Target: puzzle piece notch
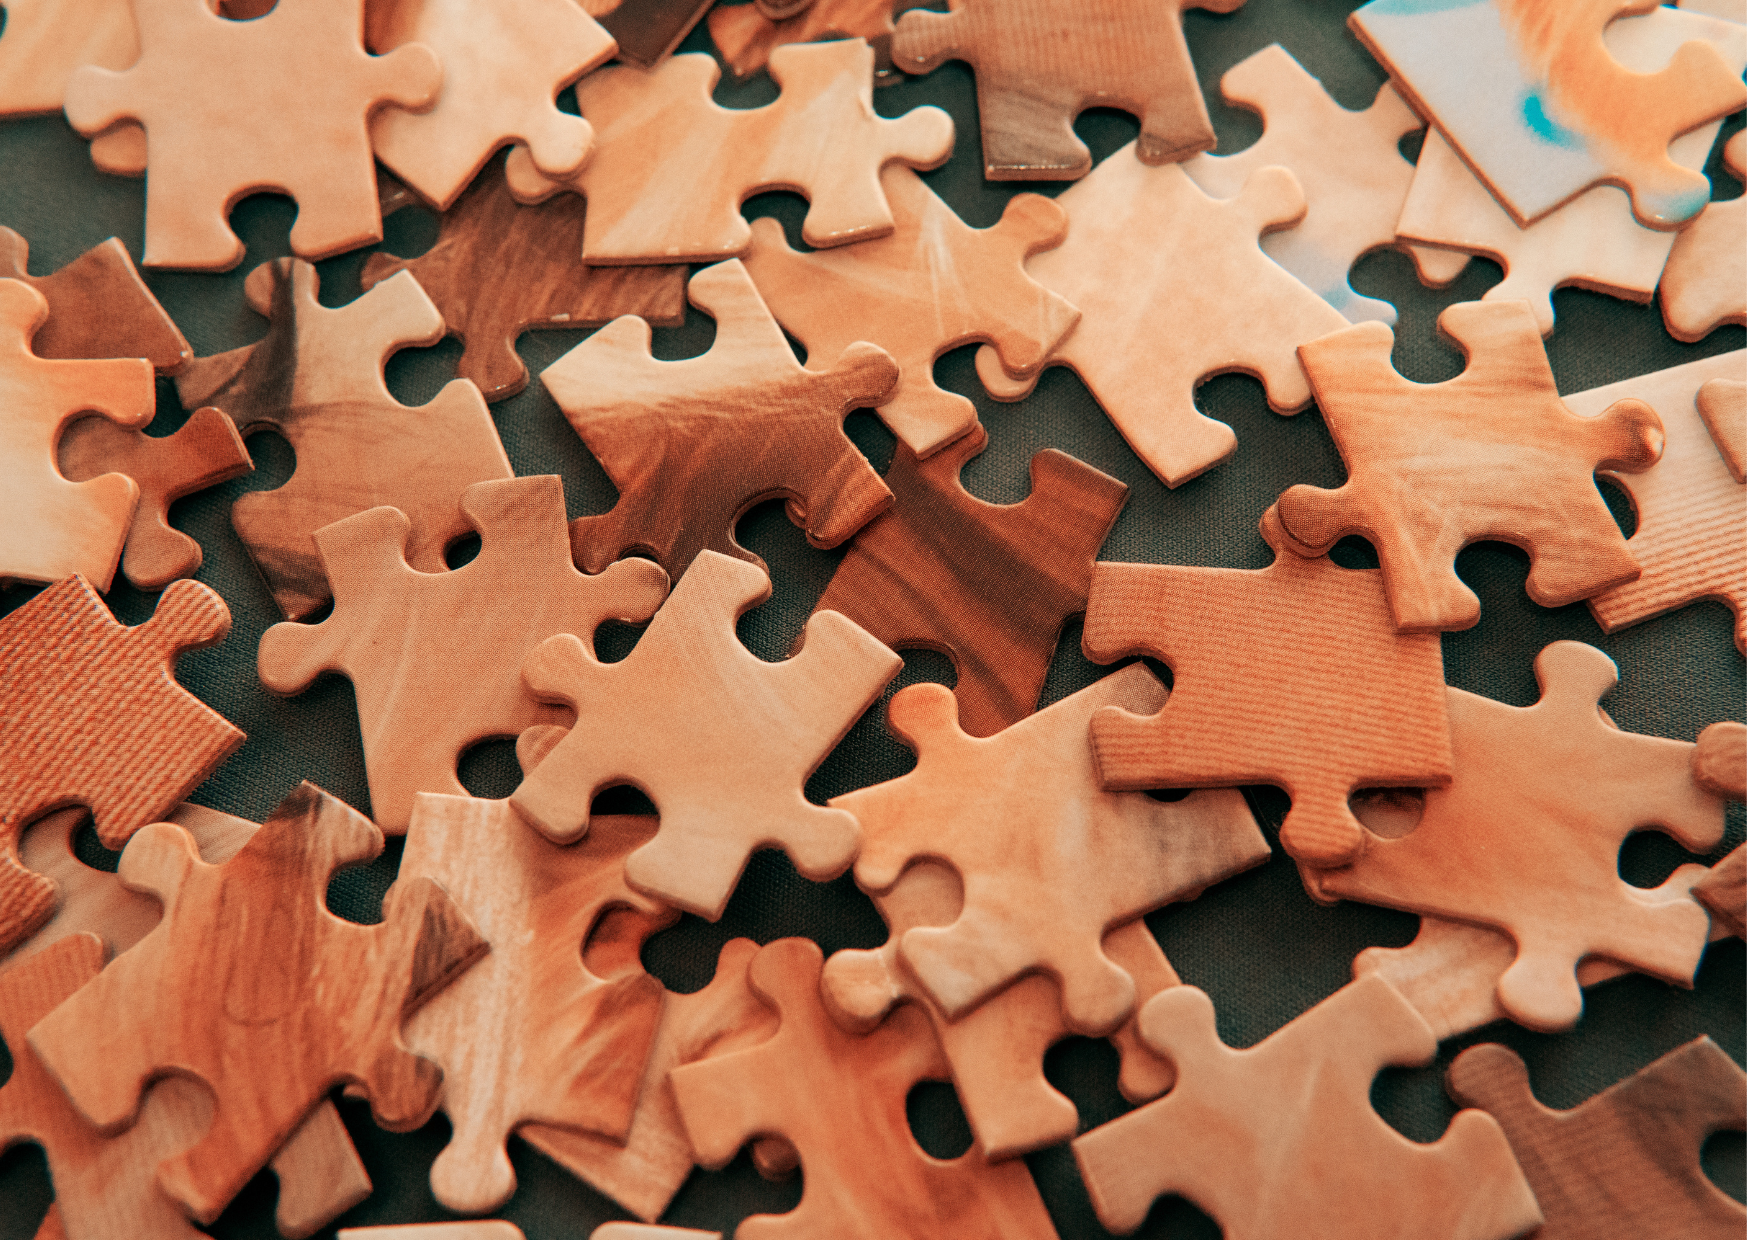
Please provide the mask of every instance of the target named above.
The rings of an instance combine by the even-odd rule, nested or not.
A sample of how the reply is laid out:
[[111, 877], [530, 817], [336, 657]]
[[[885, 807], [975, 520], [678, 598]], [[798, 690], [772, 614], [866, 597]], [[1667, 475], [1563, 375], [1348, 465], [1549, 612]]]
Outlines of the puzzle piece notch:
[[[1743, 237], [1748, 230], [1748, 197], [1741, 196], [1722, 202], [1711, 202], [1677, 234], [1659, 285], [1665, 324], [1671, 335], [1684, 342], [1696, 343], [1722, 324], [1748, 322], [1748, 246]], [[1740, 129], [1724, 147], [1724, 163], [1738, 180], [1748, 179], [1748, 139]]]
[[890, 41], [893, 30], [893, 0], [814, 0], [798, 12], [777, 20], [766, 15], [758, 4], [721, 5], [711, 8], [706, 19], [712, 42], [736, 79], [746, 79], [765, 67], [773, 49], [786, 44], [814, 42], [833, 35], [867, 39], [875, 49], [875, 85], [896, 76], [890, 64]]
[[1457, 552], [1472, 542], [1494, 539], [1521, 547], [1532, 557], [1526, 590], [1541, 607], [1561, 607], [1638, 577], [1641, 570], [1592, 478], [1597, 468], [1637, 474], [1663, 455], [1664, 431], [1656, 412], [1639, 400], [1619, 401], [1597, 417], [1578, 418], [1561, 402], [1533, 314], [1523, 302], [1452, 304], [1438, 318], [1440, 332], [1464, 350], [1468, 365], [1461, 375], [1441, 383], [1419, 384], [1402, 378], [1390, 360], [1395, 334], [1382, 323], [1367, 322], [1300, 346], [1298, 352], [1349, 476], [1336, 490], [1296, 484], [1274, 506], [1291, 549], [1304, 556], [1321, 556], [1345, 535], [1360, 534], [1376, 547], [1396, 626], [1404, 632], [1466, 629], [1479, 621], [1479, 600], [1453, 569]]
[[[49, 303], [49, 317], [40, 325], [31, 343], [32, 352], [44, 359], [146, 358], [158, 374], [173, 374], [193, 356], [189, 344], [141, 278], [125, 246], [113, 237], [91, 248], [49, 276], [33, 277], [28, 274], [29, 241], [13, 230], [0, 225], [0, 278], [17, 279], [35, 288]], [[6, 8], [9, 32], [18, 6], [15, 0]]]

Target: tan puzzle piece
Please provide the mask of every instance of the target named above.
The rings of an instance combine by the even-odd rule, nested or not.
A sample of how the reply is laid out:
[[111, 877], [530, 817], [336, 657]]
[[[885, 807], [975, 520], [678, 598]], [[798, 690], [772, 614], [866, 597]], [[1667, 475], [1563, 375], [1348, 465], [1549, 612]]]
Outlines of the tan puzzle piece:
[[[770, 18], [757, 3], [714, 6], [706, 17], [711, 39], [734, 76], [744, 79], [764, 68], [773, 49], [788, 44], [813, 42], [833, 34], [889, 42], [894, 28], [892, 13], [895, 0], [813, 0], [800, 11], [779, 19]], [[876, 81], [881, 80], [878, 51], [876, 58]]]
[[978, 340], [993, 345], [1008, 373], [1029, 374], [1037, 370], [1080, 318], [1075, 307], [1029, 278], [1024, 270], [1027, 257], [1062, 242], [1068, 219], [1060, 206], [1036, 194], [1011, 197], [997, 225], [972, 230], [909, 167], [888, 165], [880, 179], [897, 226], [890, 236], [839, 249], [799, 254], [788, 247], [780, 222], [767, 218], [753, 223], [753, 241], [743, 263], [773, 314], [807, 348], [809, 369], [826, 370], [856, 341], [869, 341], [886, 350], [900, 366], [900, 379], [876, 413], [917, 456], [926, 458], [977, 426], [976, 409], [966, 397], [937, 387], [932, 374], [936, 360], [950, 349]]
[[[95, 246], [50, 275], [37, 278], [28, 274], [29, 243], [20, 233], [0, 225], [0, 277], [19, 280], [34, 287], [49, 302], [49, 317], [40, 325], [30, 345], [38, 357], [54, 359], [147, 358], [159, 374], [174, 374], [193, 355], [188, 342], [142, 279], [123, 243], [113, 237]], [[8, 23], [14, 20], [14, 5], [6, 9]]]
[[895, 120], [876, 116], [872, 106], [872, 52], [863, 40], [781, 46], [770, 53], [770, 73], [783, 91], [774, 103], [751, 110], [723, 109], [710, 98], [721, 72], [715, 58], [701, 54], [678, 55], [650, 72], [621, 64], [591, 75], [576, 88], [579, 109], [595, 128], [595, 150], [578, 174], [561, 184], [541, 176], [523, 151], [513, 151], [507, 163], [507, 181], [519, 201], [538, 201], [564, 187], [588, 199], [582, 258], [590, 264], [709, 262], [745, 253], [751, 230], [738, 211], [743, 200], [762, 190], [780, 188], [802, 192], [810, 202], [801, 233], [808, 245], [827, 248], [891, 234], [895, 221], [880, 186], [879, 170], [892, 161], [927, 169], [943, 164], [953, 147], [953, 121], [939, 107], [920, 107]]
[[1745, 459], [1748, 455], [1748, 382], [1738, 378], [1718, 378], [1702, 384], [1695, 400], [1700, 415], [1732, 474], [1738, 482], [1748, 481], [1748, 475], [1745, 471]]
[[435, 1065], [404, 1050], [398, 1033], [404, 1018], [488, 950], [454, 903], [429, 879], [397, 884], [385, 902], [383, 924], [365, 927], [340, 920], [324, 907], [331, 871], [378, 855], [384, 839], [373, 823], [306, 783], [287, 797], [241, 851], [219, 867], [200, 861], [191, 835], [173, 824], [158, 823], [139, 833], [122, 856], [121, 881], [164, 901], [165, 917], [142, 941], [31, 1030], [29, 1042], [87, 1119], [106, 1131], [126, 1125], [138, 1110], [144, 1086], [171, 1071], [197, 1077], [213, 1089], [216, 1105], [211, 1125], [199, 1143], [158, 1165], [158, 1183], [197, 1221], [210, 1224], [327, 1092], [348, 1079], [366, 1087], [377, 1124], [397, 1132], [419, 1127], [435, 1107], [442, 1075]]
[[1212, 1001], [1200, 989], [1181, 985], [1154, 997], [1141, 1015], [1143, 1037], [1177, 1067], [1177, 1083], [1167, 1096], [1089, 1132], [1072, 1143], [1077, 1163], [1101, 1223], [1120, 1234], [1137, 1230], [1157, 1196], [1179, 1194], [1212, 1216], [1228, 1240], [1269, 1240], [1308, 1236], [1419, 1237], [1423, 1240], [1509, 1240], [1541, 1222], [1541, 1212], [1498, 1124], [1479, 1112], [1460, 1112], [1437, 1142], [1412, 1142], [1385, 1123], [1369, 1103], [1374, 1076], [1385, 1066], [1420, 1067], [1434, 1060], [1438, 1043], [1422, 1019], [1384, 981], [1368, 977], [1343, 988], [1253, 1047], [1234, 1051], [1219, 1040]]
[[876, 405], [892, 388], [900, 372], [890, 356], [866, 342], [849, 347], [823, 374], [802, 368], [740, 261], [732, 260], [700, 271], [689, 283], [690, 301], [717, 321], [712, 347], [701, 356], [678, 361], [659, 361], [650, 353], [650, 324], [629, 315], [608, 325], [542, 371], [542, 382], [619, 491], [618, 504], [608, 513], [577, 518], [572, 524], [572, 553], [580, 567], [595, 573], [628, 553], [648, 554], [677, 580], [705, 549], [764, 565], [734, 540], [734, 525], [756, 503], [786, 495], [791, 516], [817, 548], [841, 544], [891, 504], [892, 495], [842, 428], [851, 409]]
[[820, 949], [810, 940], [789, 938], [764, 947], [748, 969], [749, 984], [780, 1013], [777, 1034], [760, 1045], [673, 1069], [668, 1078], [700, 1164], [719, 1169], [748, 1141], [773, 1134], [787, 1138], [798, 1152], [804, 1181], [801, 1203], [785, 1216], [757, 1216], [738, 1227], [738, 1240], [773, 1240], [830, 1235], [848, 1240], [933, 1240], [947, 1235], [959, 1240], [1052, 1240], [1056, 1234], [1025, 1164], [1017, 1161], [991, 1165], [975, 1149], [951, 1161], [931, 1158], [914, 1141], [906, 1115], [906, 1098], [920, 1080], [946, 1078], [947, 1067], [928, 1019], [907, 1004], [869, 1034], [848, 1034], [834, 1023], [819, 1000]]
[[[1081, 321], [1049, 358], [1074, 370], [1142, 461], [1169, 486], [1178, 486], [1230, 457], [1237, 443], [1231, 427], [1200, 414], [1193, 400], [1194, 387], [1217, 374], [1240, 371], [1261, 378], [1271, 410], [1284, 413], [1305, 407], [1312, 397], [1294, 347], [1348, 325], [1345, 317], [1261, 251], [1258, 234], [1295, 223], [1305, 215], [1305, 199], [1291, 173], [1277, 167], [1252, 174], [1238, 198], [1216, 202], [1201, 191], [1179, 165], [1148, 167], [1130, 146], [1116, 152], [1056, 199], [1069, 212], [1070, 230], [1065, 243], [1026, 260], [1031, 278], [1081, 309]], [[977, 351], [977, 373], [994, 399], [1013, 401], [1031, 394], [1038, 376], [1018, 380], [1005, 372], [992, 348]]]
[[[734, 632], [737, 617], [770, 596], [769, 578], [757, 567], [706, 550], [679, 583], [626, 660], [602, 665], [575, 635], [561, 634], [543, 641], [523, 663], [524, 680], [537, 697], [576, 705], [579, 718], [570, 733], [523, 780], [510, 801], [532, 824], [558, 843], [573, 841], [589, 830], [591, 800], [603, 788], [628, 782], [648, 793], [663, 821], [655, 838], [626, 859], [626, 877], [639, 890], [713, 921], [719, 918], [752, 851], [780, 845], [804, 877], [820, 882], [844, 872], [856, 855], [860, 831], [848, 812], [809, 804], [802, 792], [807, 778], [903, 664], [896, 654], [836, 612], [812, 616], [799, 654], [779, 664], [766, 663], [746, 649]], [[746, 754], [747, 736], [762, 738], [756, 758]]]
[[460, 755], [482, 739], [517, 735], [537, 723], [569, 722], [570, 712], [542, 706], [521, 682], [522, 662], [544, 639], [564, 631], [590, 642], [605, 621], [642, 622], [653, 616], [666, 594], [666, 574], [644, 559], [614, 563], [598, 576], [584, 575], [572, 564], [561, 479], [550, 475], [476, 483], [461, 494], [462, 512], [481, 536], [481, 552], [460, 569], [430, 573], [414, 570], [404, 558], [410, 526], [399, 510], [379, 507], [325, 527], [315, 537], [335, 599], [334, 613], [315, 626], [284, 622], [263, 634], [257, 660], [262, 684], [274, 694], [300, 693], [324, 671], [340, 672], [354, 683], [374, 819], [387, 834], [404, 834], [418, 792], [466, 794], [456, 772]]
[[[1736, 722], [1721, 722], [1710, 725], [1700, 733], [1692, 758], [1693, 779], [1703, 788], [1726, 799], [1741, 802], [1748, 796], [1748, 728]], [[1737, 846], [1693, 887], [1693, 894], [1713, 916], [1713, 938], [1726, 934], [1741, 938], [1748, 934], [1748, 846]]]
[[[502, 1220], [470, 1220], [449, 1222], [409, 1224], [343, 1229], [337, 1233], [337, 1240], [523, 1240], [524, 1233], [513, 1224]], [[685, 1228], [609, 1221], [590, 1232], [590, 1240], [721, 1240], [721, 1234]]]
[[1593, 417], [1579, 417], [1561, 401], [1531, 308], [1522, 302], [1452, 304], [1438, 317], [1439, 331], [1465, 351], [1465, 372], [1443, 383], [1421, 384], [1404, 379], [1390, 361], [1395, 336], [1383, 323], [1362, 323], [1298, 349], [1327, 426], [1347, 468], [1348, 480], [1336, 490], [1297, 484], [1274, 505], [1293, 551], [1319, 557], [1346, 535], [1361, 535], [1376, 548], [1396, 626], [1403, 631], [1467, 629], [1479, 621], [1480, 600], [1455, 572], [1454, 560], [1463, 547], [1481, 540], [1505, 541], [1530, 553], [1527, 594], [1542, 607], [1562, 607], [1639, 577], [1641, 569], [1594, 482], [1594, 470], [1642, 473], [1662, 456], [1665, 435], [1656, 411], [1639, 401], [1622, 401]]
[[1420, 824], [1401, 838], [1368, 837], [1363, 852], [1345, 869], [1300, 869], [1308, 893], [1326, 903], [1345, 898], [1496, 927], [1512, 936], [1517, 955], [1496, 986], [1500, 1006], [1513, 1020], [1545, 1033], [1568, 1029], [1578, 1021], [1584, 1003], [1574, 969], [1587, 956], [1601, 956], [1682, 986], [1690, 986], [1709, 932], [1705, 913], [1680, 883], [1644, 892], [1619, 877], [1618, 853], [1628, 833], [1654, 826], [1692, 851], [1706, 852], [1724, 837], [1723, 802], [1694, 783], [1689, 770], [1691, 743], [1622, 732], [1604, 721], [1596, 701], [1617, 684], [1618, 671], [1608, 655], [1582, 643], [1563, 641], [1546, 646], [1534, 661], [1541, 698], [1533, 707], [1515, 707], [1455, 689], [1448, 690], [1455, 774], [1448, 788], [1428, 789]]
[[139, 45], [130, 0], [9, 0], [5, 7], [5, 27], [0, 42], [0, 118], [57, 112], [62, 108], [67, 84], [76, 69], [90, 63], [119, 71], [138, 59]]
[[[1748, 197], [1710, 203], [1676, 236], [1660, 285], [1664, 321], [1671, 334], [1683, 342], [1697, 342], [1721, 324], [1748, 322]], [[1739, 181], [1748, 178], [1748, 140], [1740, 130], [1725, 144], [1724, 162]]]
[[434, 344], [445, 332], [442, 317], [410, 274], [396, 275], [340, 309], [324, 308], [317, 299], [319, 277], [313, 265], [283, 258], [255, 268], [244, 285], [252, 307], [271, 320], [262, 342], [191, 362], [176, 381], [183, 406], [214, 404], [228, 414], [245, 436], [262, 427], [277, 430], [298, 456], [294, 474], [280, 489], [244, 494], [232, 507], [232, 522], [288, 619], [300, 619], [331, 596], [313, 534], [334, 521], [384, 504], [401, 509], [412, 523], [407, 562], [422, 572], [443, 572], [445, 546], [470, 532], [458, 500], [473, 482], [513, 475], [485, 402], [470, 382], [454, 379], [424, 406], [403, 406], [388, 392], [382, 369], [388, 356], [403, 346]]

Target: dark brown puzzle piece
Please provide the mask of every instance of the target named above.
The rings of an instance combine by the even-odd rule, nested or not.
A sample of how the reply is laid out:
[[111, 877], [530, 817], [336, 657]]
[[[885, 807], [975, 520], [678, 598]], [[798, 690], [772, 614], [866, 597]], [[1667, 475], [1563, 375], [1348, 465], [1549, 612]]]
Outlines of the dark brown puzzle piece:
[[[596, 14], [597, 20], [618, 42], [617, 59], [645, 69], [651, 68], [674, 49], [711, 6], [714, 0], [621, 0], [608, 11]], [[584, 7], [599, 8], [598, 3]]]
[[16, 278], [34, 287], [50, 305], [49, 317], [32, 339], [32, 352], [44, 359], [74, 359], [147, 358], [159, 374], [175, 373], [192, 357], [191, 347], [141, 278], [124, 245], [112, 236], [48, 277], [33, 277], [27, 274], [29, 242], [13, 229], [0, 226], [0, 278]]

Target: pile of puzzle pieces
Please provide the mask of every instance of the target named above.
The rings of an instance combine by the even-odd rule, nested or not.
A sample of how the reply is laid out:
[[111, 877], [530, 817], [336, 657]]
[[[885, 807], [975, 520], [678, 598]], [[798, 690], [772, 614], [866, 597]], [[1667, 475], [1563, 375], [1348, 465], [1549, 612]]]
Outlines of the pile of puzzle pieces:
[[[1631, 972], [1691, 988], [1709, 942], [1744, 935], [1744, 848], [1725, 827], [1744, 790], [1748, 728], [1720, 717], [1691, 742], [1619, 728], [1601, 704], [1622, 671], [1597, 645], [1562, 639], [1529, 653], [1540, 700], [1519, 706], [1448, 685], [1443, 637], [1487, 622], [1456, 557], [1481, 541], [1521, 548], [1535, 605], [1584, 605], [1603, 635], [1709, 600], [1727, 605], [1744, 650], [1748, 374], [1741, 349], [1562, 395], [1548, 357], [1557, 287], [1652, 301], [1675, 341], [1715, 343], [1748, 320], [1743, 198], [1712, 202], [1711, 153], [1743, 177], [1744, 15], [1605, 0], [1370, 0], [1348, 26], [1390, 77], [1364, 112], [1344, 108], [1278, 43], [1231, 67], [1219, 90], [1263, 119], [1252, 147], [1220, 155], [1178, 6], [1131, 0], [963, 0], [895, 13], [892, 0], [277, 0], [13, 0], [0, 33], [0, 118], [63, 111], [103, 172], [144, 177], [144, 236], [109, 240], [49, 276], [29, 273], [27, 237], [0, 227], [0, 584], [0, 992], [0, 1143], [42, 1146], [55, 1198], [39, 1238], [196, 1237], [270, 1169], [280, 1235], [322, 1234], [373, 1192], [336, 1100], [360, 1099], [388, 1132], [449, 1122], [428, 1186], [444, 1211], [501, 1214], [517, 1190], [513, 1135], [639, 1219], [602, 1224], [594, 1240], [706, 1240], [669, 1213], [687, 1176], [749, 1155], [760, 1176], [803, 1179], [798, 1205], [737, 1235], [1016, 1238], [1067, 1236], [1022, 1156], [1067, 1144], [1099, 1224], [1126, 1235], [1176, 1195], [1235, 1237], [1741, 1236], [1748, 1217], [1700, 1168], [1706, 1138], [1745, 1126], [1743, 1069], [1702, 1036], [1566, 1110], [1543, 1105], [1521, 1057], [1496, 1041], [1466, 1046], [1443, 1075], [1458, 1114], [1435, 1142], [1411, 1142], [1373, 1109], [1374, 1080], [1496, 1020], [1555, 1036], [1579, 1026], [1587, 988]], [[1061, 450], [1037, 451], [1023, 502], [988, 504], [961, 475], [1004, 432], [935, 378], [937, 361], [966, 344], [991, 398], [1024, 403], [1055, 366], [1071, 368], [1151, 475], [1175, 489], [1262, 445], [1197, 409], [1196, 387], [1226, 371], [1254, 376], [1277, 414], [1317, 408], [1347, 474], [1340, 487], [1288, 484], [1265, 509], [1230, 513], [1273, 552], [1258, 569], [1099, 560], [1131, 488]], [[260, 688], [292, 700], [329, 672], [352, 682], [370, 815], [306, 781], [260, 824], [191, 801], [246, 737], [175, 678], [178, 656], [226, 641], [233, 620], [171, 504], [255, 468], [245, 437], [271, 429], [296, 453], [289, 482], [238, 497], [229, 518], [278, 613], [254, 652]], [[1223, 1040], [1214, 997], [1181, 979], [1146, 919], [1268, 862], [1280, 847], [1317, 903], [1359, 902], [1420, 917], [1412, 943], [1359, 951], [1348, 984], [1243, 1050]], [[850, 874], [888, 927], [884, 945], [825, 952], [809, 938], [729, 939], [701, 990], [672, 991], [644, 968], [645, 945], [683, 918], [721, 920], [755, 852], [776, 849], [814, 883]], [[247, 271], [259, 342], [198, 358], [147, 282], [244, 262], [230, 209], [259, 190], [293, 197], [292, 253]], [[537, 377], [619, 498], [574, 519], [559, 475], [515, 470], [492, 409], [531, 383], [516, 342], [532, 328], [595, 329]], [[1349, 284], [1357, 259], [1403, 249], [1429, 287], [1488, 257], [1506, 278], [1438, 317], [1465, 369], [1433, 385], [1398, 372], [1395, 307]], [[775, 499], [813, 547], [842, 552], [785, 660], [754, 655], [736, 626], [773, 593], [772, 571], [736, 538], [743, 516]], [[875, 110], [875, 88], [969, 64], [987, 180], [1073, 184], [1013, 195], [990, 227], [971, 228], [925, 177], [969, 138], [940, 107]], [[1109, 1040], [1128, 1112], [1093, 1126], [1045, 1074], [1046, 1052], [1069, 1037]], [[908, 771], [814, 802], [806, 785], [870, 710], [915, 757]], [[385, 216], [416, 205], [442, 214], [423, 256], [369, 255], [357, 298], [329, 305], [314, 262], [382, 241]], [[922, 1081], [951, 1081], [971, 1142], [953, 1159], [919, 1146], [906, 1105]], [[376, 925], [329, 911], [332, 875], [374, 858], [405, 837]], [[390, 392], [390, 355], [458, 338], [457, 377], [417, 407]], [[470, 796], [458, 764], [492, 738], [513, 738], [522, 778], [504, 799]], [[482, 1219], [340, 1230], [358, 1240], [514, 1240], [512, 1222]], [[1651, 888], [1621, 878], [1622, 845], [1651, 829], [1695, 855]], [[1076, 616], [1098, 679], [1039, 708], [1059, 643]], [[1096, 163], [1073, 123], [1089, 107], [1133, 113], [1139, 136]], [[716, 330], [701, 356], [658, 359], [651, 330], [684, 322], [688, 305]], [[799, 237], [741, 203], [773, 188], [806, 195]], [[712, 99], [723, 72], [772, 80], [775, 101], [749, 110]], [[915, 649], [945, 655], [956, 682], [889, 689]], [[894, 441], [881, 473], [844, 428], [868, 409]], [[110, 610], [118, 572], [156, 608], [130, 628]], [[190, 415], [173, 435], [150, 435], [161, 382]], [[654, 812], [603, 813], [597, 798], [629, 784]], [[1630, 496], [1637, 525], [1623, 535], [1597, 476]], [[121, 855], [114, 874], [81, 860], [81, 832]], [[717, 56], [673, 50], [704, 15]], [[597, 634], [636, 625], [630, 654], [606, 659]], [[1291, 799], [1277, 824], [1243, 788]]]

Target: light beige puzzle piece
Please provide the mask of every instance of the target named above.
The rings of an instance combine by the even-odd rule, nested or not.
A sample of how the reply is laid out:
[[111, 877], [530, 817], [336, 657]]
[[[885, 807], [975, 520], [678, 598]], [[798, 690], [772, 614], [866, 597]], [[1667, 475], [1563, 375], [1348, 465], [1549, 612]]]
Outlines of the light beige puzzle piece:
[[1716, 378], [1703, 383], [1694, 402], [1720, 453], [1738, 482], [1748, 480], [1745, 468], [1748, 456], [1748, 383], [1741, 379]]
[[[1697, 342], [1721, 324], [1748, 322], [1748, 202], [1748, 195], [1710, 204], [1676, 236], [1660, 286], [1665, 324], [1672, 335], [1685, 342]], [[1724, 161], [1739, 181], [1748, 176], [1748, 131], [1738, 131], [1725, 146]]]
[[0, 34], [0, 118], [60, 111], [67, 82], [78, 66], [93, 64], [116, 70], [124, 69], [138, 58], [139, 46], [130, 0], [8, 0], [4, 7], [4, 30]]

